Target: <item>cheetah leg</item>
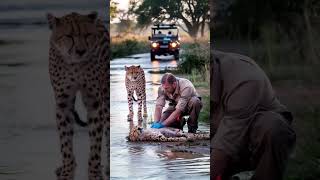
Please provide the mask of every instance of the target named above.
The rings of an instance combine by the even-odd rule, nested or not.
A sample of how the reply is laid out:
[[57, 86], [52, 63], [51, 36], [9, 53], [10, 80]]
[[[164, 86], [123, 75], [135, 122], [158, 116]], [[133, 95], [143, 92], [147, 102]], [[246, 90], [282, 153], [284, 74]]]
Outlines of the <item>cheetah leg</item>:
[[99, 98], [92, 95], [85, 94], [83, 97], [83, 101], [85, 105], [88, 112], [87, 115], [89, 128], [90, 146], [90, 150], [88, 164], [88, 172], [89, 180], [101, 180], [103, 179], [101, 161], [101, 155], [102, 139], [104, 127], [104, 118], [103, 114], [104, 109], [102, 109], [102, 103], [103, 102], [99, 101]]
[[74, 106], [75, 94], [74, 94], [70, 97], [71, 96], [66, 94], [68, 93], [63, 93], [56, 96], [56, 119], [60, 140], [60, 149], [62, 156], [62, 166], [58, 167], [55, 172], [58, 180], [73, 180], [74, 178], [74, 173], [76, 165], [75, 158], [73, 152], [73, 132], [74, 134], [73, 125], [74, 119], [73, 112]]
[[147, 110], [146, 99], [146, 95], [145, 88], [142, 94], [143, 94], [143, 104], [144, 112], [143, 117], [147, 117], [148, 115], [147, 114]]
[[142, 122], [143, 121], [142, 114], [142, 97], [140, 93], [138, 93], [138, 121]]
[[133, 91], [128, 91], [128, 95], [127, 95], [129, 110], [128, 119], [126, 120], [131, 121], [133, 120], [134, 111], [133, 113]]

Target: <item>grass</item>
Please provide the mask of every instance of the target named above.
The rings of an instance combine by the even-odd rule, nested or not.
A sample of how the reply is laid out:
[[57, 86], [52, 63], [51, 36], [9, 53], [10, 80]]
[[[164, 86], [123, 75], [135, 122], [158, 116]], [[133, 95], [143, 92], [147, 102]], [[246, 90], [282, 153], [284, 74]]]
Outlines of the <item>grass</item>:
[[210, 106], [210, 92], [209, 94], [210, 86], [210, 73], [209, 69], [210, 65], [209, 45], [206, 40], [196, 42], [185, 45], [184, 49], [181, 62], [179, 62], [178, 67], [178, 73], [184, 74], [184, 77], [190, 80], [193, 84], [197, 90], [197, 91], [202, 98], [203, 107], [199, 117], [199, 122], [209, 122]]
[[203, 106], [202, 110], [199, 116], [199, 121], [202, 122], [211, 123], [209, 122], [210, 108], [210, 96], [208, 95], [204, 95], [203, 97], [202, 95], [202, 100]]
[[140, 36], [126, 35], [124, 39], [124, 37], [119, 35], [120, 36], [117, 36], [111, 37], [111, 59], [125, 57], [133, 54], [144, 53], [148, 52], [149, 45], [148, 42], [141, 37]]
[[294, 123], [294, 127], [297, 132], [297, 141], [294, 156], [290, 159], [289, 164], [285, 177], [286, 180], [317, 180], [320, 176], [320, 133], [319, 135], [320, 127], [320, 120], [319, 122], [320, 114], [320, 104], [316, 105], [310, 105], [306, 107], [302, 108], [298, 111], [297, 111], [295, 115], [296, 119]]

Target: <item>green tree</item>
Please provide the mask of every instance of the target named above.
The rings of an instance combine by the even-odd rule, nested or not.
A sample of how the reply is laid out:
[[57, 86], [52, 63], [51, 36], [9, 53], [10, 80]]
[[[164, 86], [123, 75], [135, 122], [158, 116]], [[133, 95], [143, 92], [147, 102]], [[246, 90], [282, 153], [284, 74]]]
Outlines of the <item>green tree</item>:
[[184, 31], [188, 33], [191, 37], [196, 38], [200, 29], [203, 36], [204, 34], [204, 28], [206, 23], [209, 19], [209, 9], [208, 0], [164, 0], [160, 1], [148, 0], [135, 0], [131, 2], [132, 11], [137, 15], [138, 25], [143, 28], [153, 23], [172, 22], [176, 22], [178, 25], [180, 21], [186, 26], [180, 26]]
[[132, 32], [135, 26], [135, 23], [133, 19], [132, 15], [130, 11], [120, 10], [118, 12], [118, 17], [120, 21], [117, 26], [117, 28], [118, 32], [125, 33], [125, 34], [128, 33]]
[[117, 7], [118, 3], [111, 0], [110, 3], [110, 19], [112, 20], [117, 17], [118, 9]]
[[261, 32], [259, 28], [271, 22], [281, 25], [281, 27], [285, 29], [285, 31], [293, 37], [297, 35], [295, 31], [300, 28], [296, 28], [302, 24], [298, 24], [305, 13], [307, 12], [309, 16], [319, 16], [320, 4], [320, 0], [221, 0], [217, 0], [215, 4], [213, 4], [215, 11], [216, 16], [214, 17], [216, 21], [224, 22], [222, 23], [230, 27], [226, 29], [232, 30], [228, 34], [234, 35], [249, 36], [253, 38], [258, 38]]

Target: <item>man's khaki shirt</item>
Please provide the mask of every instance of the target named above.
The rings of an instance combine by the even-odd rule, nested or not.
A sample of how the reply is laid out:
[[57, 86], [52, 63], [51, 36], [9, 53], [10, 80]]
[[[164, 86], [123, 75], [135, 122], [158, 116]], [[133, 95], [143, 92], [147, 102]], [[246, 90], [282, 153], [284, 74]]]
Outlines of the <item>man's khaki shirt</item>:
[[181, 110], [179, 111], [184, 112], [190, 99], [195, 96], [199, 96], [198, 95], [195, 88], [192, 83], [188, 80], [183, 78], [176, 78], [177, 80], [177, 85], [174, 93], [172, 94], [170, 94], [164, 91], [164, 89], [160, 86], [158, 90], [158, 96], [156, 100], [156, 106], [159, 106], [164, 107], [166, 102], [167, 101], [165, 100], [174, 102], [174, 104], [176, 104], [175, 108]]
[[263, 70], [250, 58], [239, 54], [230, 53], [226, 53], [218, 51], [212, 51], [212, 61], [211, 84], [211, 90], [210, 100], [212, 103], [213, 107], [211, 107], [212, 114], [211, 126], [212, 124], [211, 132], [214, 136], [211, 143], [212, 148], [222, 150], [230, 156], [236, 156], [239, 151], [245, 146], [247, 132], [250, 124], [255, 120], [256, 114], [262, 111], [271, 111], [277, 113], [287, 112], [286, 107], [279, 102], [275, 95], [270, 82]]

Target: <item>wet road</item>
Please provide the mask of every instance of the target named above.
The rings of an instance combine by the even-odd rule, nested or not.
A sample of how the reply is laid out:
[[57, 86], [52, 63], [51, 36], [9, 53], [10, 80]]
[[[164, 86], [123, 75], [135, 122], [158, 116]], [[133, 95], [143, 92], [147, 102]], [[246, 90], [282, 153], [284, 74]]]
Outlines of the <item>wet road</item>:
[[[138, 54], [127, 58], [122, 58], [111, 61], [111, 81], [110, 85], [111, 91], [111, 135], [110, 139], [111, 145], [111, 179], [179, 179], [209, 179], [209, 149], [208, 146], [204, 153], [195, 153], [176, 151], [175, 150], [180, 147], [185, 150], [189, 150], [187, 146], [175, 144], [143, 143], [129, 142], [125, 139], [129, 131], [129, 124], [126, 119], [128, 113], [127, 94], [124, 81], [125, 79], [125, 73], [124, 66], [139, 65], [145, 70], [146, 79], [147, 83], [146, 87], [147, 99], [148, 117], [142, 125], [150, 127], [149, 123], [153, 115], [154, 107], [154, 103], [157, 95], [161, 74], [149, 73], [151, 71], [155, 71], [162, 70], [166, 68], [173, 68], [177, 66], [177, 61], [168, 59], [161, 61], [150, 62], [150, 54]], [[134, 103], [134, 125], [138, 124], [137, 117], [137, 105]], [[199, 124], [199, 130], [204, 130], [209, 131], [208, 125]], [[187, 130], [186, 125], [184, 130]]]

